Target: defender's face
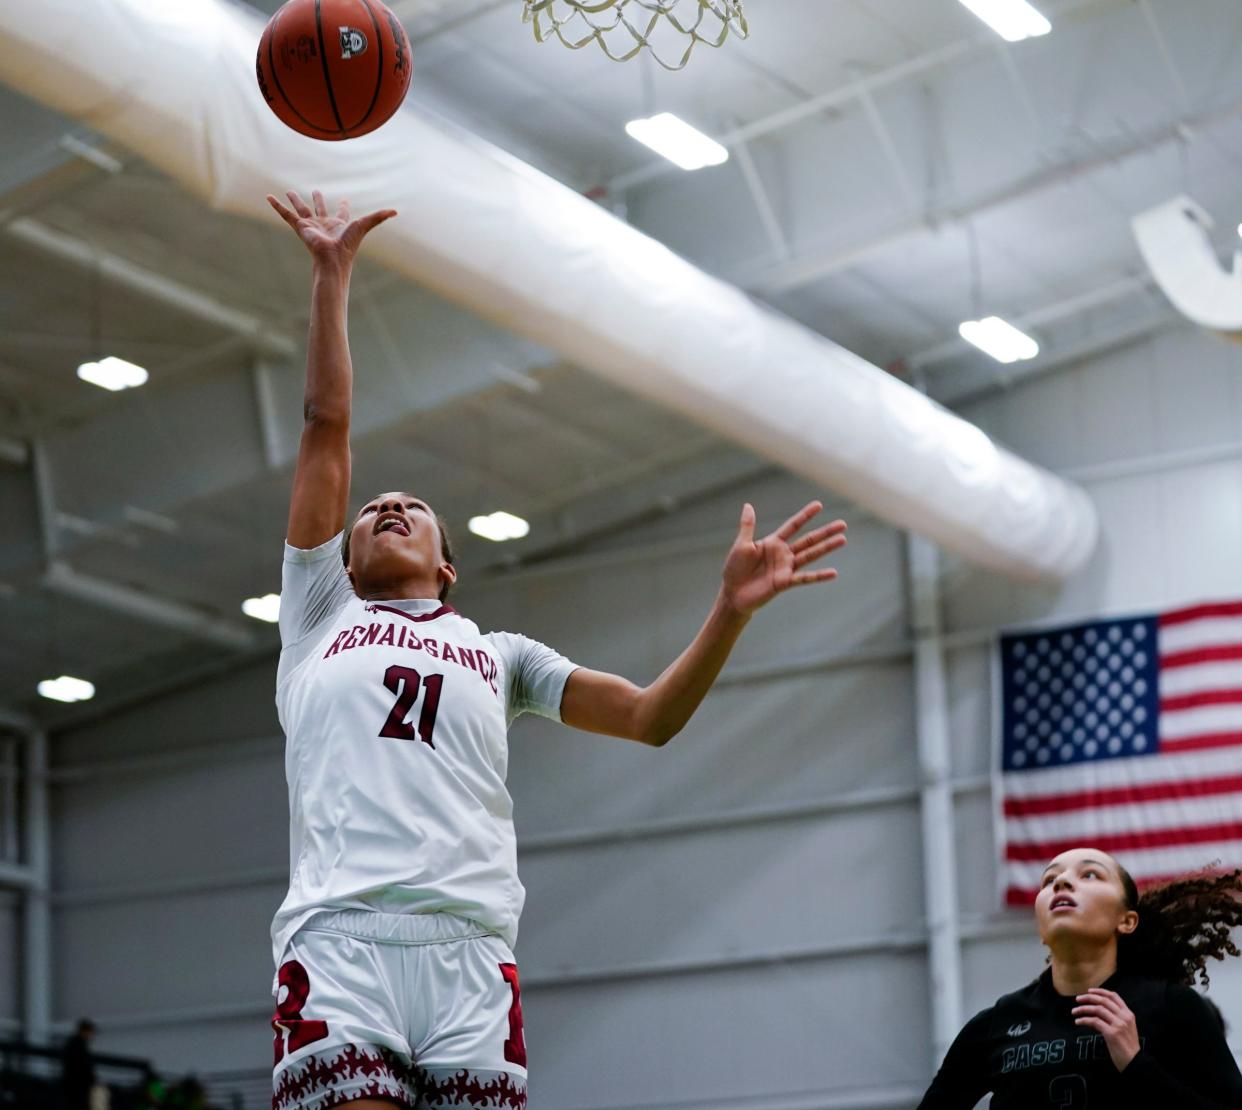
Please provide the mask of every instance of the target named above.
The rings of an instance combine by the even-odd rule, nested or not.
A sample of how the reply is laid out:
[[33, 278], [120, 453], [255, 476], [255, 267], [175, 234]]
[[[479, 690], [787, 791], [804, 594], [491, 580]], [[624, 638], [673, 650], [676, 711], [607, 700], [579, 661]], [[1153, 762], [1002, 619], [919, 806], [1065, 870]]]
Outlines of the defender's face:
[[1137, 914], [1125, 906], [1125, 891], [1118, 864], [1107, 854], [1097, 849], [1077, 848], [1058, 855], [1044, 871], [1036, 903], [1036, 916], [1042, 941], [1047, 945], [1059, 939], [1071, 938], [1106, 943], [1113, 935], [1132, 932], [1137, 925]]
[[423, 576], [434, 579], [441, 564], [441, 536], [434, 513], [423, 500], [401, 492], [390, 492], [371, 500], [359, 511], [351, 530], [348, 569], [356, 584]]

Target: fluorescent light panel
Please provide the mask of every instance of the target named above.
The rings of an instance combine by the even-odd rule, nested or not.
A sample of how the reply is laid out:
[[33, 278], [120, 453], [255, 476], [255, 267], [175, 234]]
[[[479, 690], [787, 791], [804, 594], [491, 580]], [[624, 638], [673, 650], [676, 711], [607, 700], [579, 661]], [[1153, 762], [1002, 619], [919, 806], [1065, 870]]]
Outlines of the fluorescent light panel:
[[468, 529], [474, 534], [495, 542], [500, 542], [522, 538], [529, 534], [530, 528], [528, 522], [521, 518], [507, 512], [497, 511], [485, 516], [475, 516], [468, 521]]
[[633, 120], [626, 124], [626, 130], [629, 135], [685, 170], [690, 171], [727, 162], [729, 155], [728, 149], [671, 113], [661, 113], [649, 118]]
[[96, 690], [92, 683], [72, 676], [62, 675], [56, 678], [39, 681], [37, 687], [38, 693], [45, 698], [66, 703], [72, 703], [92, 699]]
[[991, 316], [980, 320], [963, 322], [959, 328], [959, 334], [966, 340], [1000, 362], [1007, 364], [1036, 357], [1040, 351], [1037, 342], [999, 317]]
[[244, 614], [255, 619], [270, 623], [275, 623], [279, 620], [280, 598], [279, 594], [270, 593], [261, 597], [254, 597], [244, 600], [241, 607]]
[[119, 358], [110, 356], [96, 362], [87, 362], [78, 367], [77, 374], [80, 379], [110, 391], [117, 391], [140, 386], [146, 383], [149, 377], [147, 370], [142, 367]]
[[1048, 34], [1052, 29], [1050, 21], [1025, 0], [959, 0], [963, 5], [1000, 35], [1007, 41], [1013, 42]]

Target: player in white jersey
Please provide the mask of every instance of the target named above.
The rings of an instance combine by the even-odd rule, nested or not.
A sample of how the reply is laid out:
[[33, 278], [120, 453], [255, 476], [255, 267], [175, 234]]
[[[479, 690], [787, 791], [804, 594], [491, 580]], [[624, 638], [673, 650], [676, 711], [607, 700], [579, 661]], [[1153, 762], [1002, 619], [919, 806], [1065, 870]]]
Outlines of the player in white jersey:
[[349, 280], [364, 235], [396, 213], [386, 210], [353, 221], [345, 202], [331, 215], [317, 191], [310, 206], [289, 192], [291, 208], [267, 198], [313, 255], [312, 303], [303, 430], [291, 499], [281, 599], [277, 708], [284, 729], [291, 818], [290, 889], [272, 925], [276, 978], [273, 1110], [465, 1107], [525, 1108], [527, 1072], [514, 944], [524, 892], [517, 876], [511, 800], [506, 788], [507, 726], [521, 712], [535, 712], [585, 730], [662, 746], [684, 726], [714, 681], [752, 613], [790, 587], [831, 580], [836, 571], [802, 569], [846, 543], [841, 520], [798, 535], [822, 506], [813, 501], [762, 540], [754, 540], [754, 510], [747, 504], [708, 620], [682, 655], [645, 689], [615, 675], [578, 667], [543, 645], [511, 633], [483, 633], [444, 600], [457, 577], [444, 525], [424, 499], [400, 491], [368, 501], [348, 526], [352, 376], [346, 324]]

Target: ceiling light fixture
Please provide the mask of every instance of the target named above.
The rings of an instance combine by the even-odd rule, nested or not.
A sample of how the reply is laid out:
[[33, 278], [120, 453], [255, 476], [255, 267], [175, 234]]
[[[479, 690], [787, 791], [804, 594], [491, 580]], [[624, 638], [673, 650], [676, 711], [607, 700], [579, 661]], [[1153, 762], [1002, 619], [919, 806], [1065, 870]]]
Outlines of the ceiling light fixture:
[[80, 379], [110, 391], [117, 391], [140, 386], [146, 383], [149, 377], [147, 370], [142, 367], [119, 358], [110, 356], [95, 362], [88, 362], [78, 366], [77, 375]]
[[89, 682], [72, 676], [62, 675], [56, 678], [39, 681], [37, 687], [38, 693], [45, 698], [66, 703], [73, 703], [92, 699], [95, 693], [95, 686]]
[[730, 157], [727, 148], [674, 115], [666, 112], [647, 118], [633, 120], [626, 124], [626, 131], [630, 136], [687, 171], [693, 171], [704, 167], [723, 164]]
[[529, 534], [530, 526], [524, 519], [503, 511], [497, 511], [485, 516], [475, 516], [468, 521], [468, 528], [471, 533], [494, 542], [499, 542], [523, 538]]
[[261, 597], [252, 597], [243, 601], [241, 607], [244, 614], [252, 618], [269, 623], [275, 623], [279, 620], [280, 594], [269, 593]]
[[1007, 41], [1015, 42], [1048, 34], [1052, 28], [1051, 22], [1026, 0], [959, 0], [963, 5]]
[[999, 317], [991, 316], [980, 320], [963, 322], [959, 327], [961, 337], [1000, 362], [1005, 364], [1032, 359], [1039, 354], [1039, 346], [1035, 340]]

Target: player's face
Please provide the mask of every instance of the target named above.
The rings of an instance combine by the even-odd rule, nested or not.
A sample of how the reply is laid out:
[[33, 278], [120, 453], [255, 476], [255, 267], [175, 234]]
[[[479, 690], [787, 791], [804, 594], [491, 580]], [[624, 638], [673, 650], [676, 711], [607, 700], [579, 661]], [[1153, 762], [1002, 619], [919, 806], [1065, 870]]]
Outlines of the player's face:
[[360, 594], [367, 597], [367, 589], [387, 589], [396, 584], [422, 579], [431, 596], [437, 596], [442, 585], [441, 568], [445, 566], [442, 559], [440, 530], [434, 513], [424, 500], [402, 492], [390, 492], [373, 499], [363, 506], [353, 524], [349, 544], [349, 571]]
[[1044, 871], [1036, 902], [1036, 915], [1042, 941], [1050, 945], [1065, 940], [1106, 943], [1118, 934], [1131, 932], [1137, 924], [1137, 915], [1125, 905], [1126, 897], [1119, 866], [1107, 853], [1091, 848], [1077, 848], [1058, 855]]

